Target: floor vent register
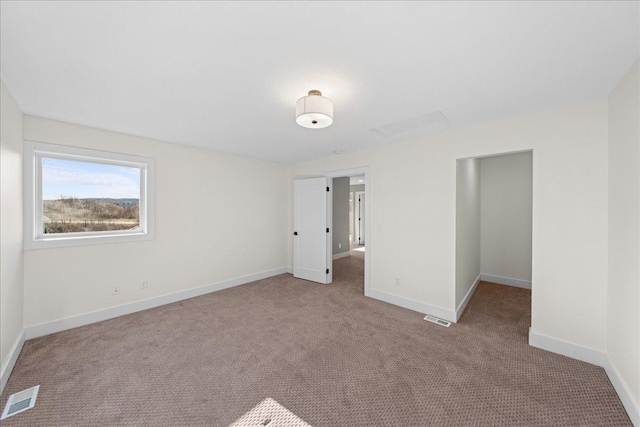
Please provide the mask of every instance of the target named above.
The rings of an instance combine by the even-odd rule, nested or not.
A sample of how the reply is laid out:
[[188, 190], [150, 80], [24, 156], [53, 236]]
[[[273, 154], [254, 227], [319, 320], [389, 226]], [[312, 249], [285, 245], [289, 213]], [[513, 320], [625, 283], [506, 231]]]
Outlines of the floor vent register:
[[11, 395], [8, 400], [0, 419], [3, 420], [17, 414], [25, 411], [34, 407], [35, 405], [40, 385], [38, 385]]
[[448, 327], [450, 327], [451, 323], [451, 322], [444, 320], [428, 315], [424, 317], [424, 320], [443, 326]]

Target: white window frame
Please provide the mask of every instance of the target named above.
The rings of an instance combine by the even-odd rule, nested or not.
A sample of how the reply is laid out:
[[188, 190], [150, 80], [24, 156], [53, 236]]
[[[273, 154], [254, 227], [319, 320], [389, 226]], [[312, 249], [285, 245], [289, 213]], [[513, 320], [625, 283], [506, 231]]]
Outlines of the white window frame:
[[[152, 240], [155, 238], [155, 161], [151, 158], [38, 142], [24, 141], [24, 211], [25, 215], [24, 228], [24, 249], [39, 249], [46, 248]], [[141, 172], [140, 177], [139, 228], [135, 230], [104, 231], [45, 234], [43, 228], [42, 175], [42, 157], [139, 168]]]

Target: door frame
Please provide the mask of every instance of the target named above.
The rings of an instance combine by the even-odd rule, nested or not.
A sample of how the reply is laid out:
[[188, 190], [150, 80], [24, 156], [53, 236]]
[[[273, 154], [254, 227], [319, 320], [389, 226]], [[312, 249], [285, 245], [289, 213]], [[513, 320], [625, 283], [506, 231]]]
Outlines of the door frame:
[[[365, 245], [366, 246], [365, 255], [365, 266], [364, 271], [365, 275], [364, 282], [364, 295], [370, 297], [371, 285], [371, 258], [372, 242], [375, 240], [371, 233], [371, 166], [363, 166], [362, 167], [352, 168], [325, 172], [324, 176], [331, 178], [331, 189], [332, 187], [332, 179], [334, 178], [364, 175], [366, 197], [365, 198], [365, 236], [368, 240]], [[332, 245], [328, 245], [330, 253], [328, 260], [330, 264], [330, 271], [333, 271], [333, 263], [332, 254], [333, 249]], [[329, 226], [331, 231], [333, 231], [333, 225], [332, 208], [328, 213]], [[328, 199], [332, 202], [332, 196]]]

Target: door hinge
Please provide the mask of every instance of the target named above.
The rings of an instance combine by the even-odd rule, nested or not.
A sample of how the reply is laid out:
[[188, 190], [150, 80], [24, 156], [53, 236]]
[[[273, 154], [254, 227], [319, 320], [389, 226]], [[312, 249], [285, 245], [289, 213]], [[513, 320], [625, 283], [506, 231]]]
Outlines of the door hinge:
[[326, 274], [329, 274], [329, 271], [331, 270], [327, 269], [326, 270]]
[[328, 187], [326, 187], [326, 191], [329, 192], [330, 190], [330, 188]]
[[330, 229], [328, 228], [326, 228], [326, 232], [329, 233], [330, 231]]

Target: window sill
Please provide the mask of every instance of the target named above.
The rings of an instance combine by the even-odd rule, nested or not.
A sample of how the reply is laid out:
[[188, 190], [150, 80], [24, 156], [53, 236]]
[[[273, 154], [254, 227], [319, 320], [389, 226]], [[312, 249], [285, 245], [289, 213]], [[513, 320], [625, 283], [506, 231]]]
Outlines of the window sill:
[[24, 250], [46, 249], [50, 248], [71, 247], [75, 246], [96, 245], [154, 240], [155, 236], [151, 232], [144, 233], [139, 233], [115, 234], [95, 236], [77, 236], [51, 237], [29, 240], [24, 240]]

